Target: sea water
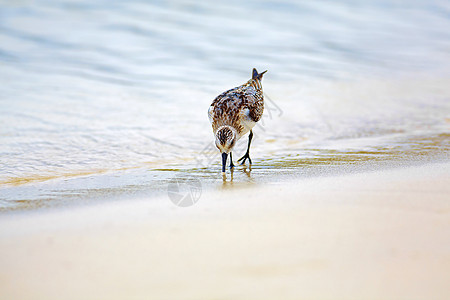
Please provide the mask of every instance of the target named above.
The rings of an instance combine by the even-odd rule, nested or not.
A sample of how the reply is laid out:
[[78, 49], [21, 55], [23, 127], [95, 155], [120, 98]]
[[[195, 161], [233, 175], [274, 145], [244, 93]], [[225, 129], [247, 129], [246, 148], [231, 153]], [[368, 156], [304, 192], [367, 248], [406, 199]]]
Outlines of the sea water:
[[[448, 1], [230, 1], [120, 1], [19, 0], [0, 2], [0, 209], [9, 210], [116, 198], [120, 199], [165, 194], [170, 179], [197, 176], [205, 188], [232, 188], [251, 184], [272, 183], [289, 178], [336, 170], [369, 162], [377, 164], [447, 159], [450, 148], [450, 8]], [[207, 110], [215, 96], [248, 80], [254, 66], [260, 71], [268, 70], [263, 79], [266, 107], [264, 117], [255, 128], [251, 152], [253, 168], [239, 167], [223, 181], [220, 171], [220, 155], [214, 147], [212, 131], [207, 118]], [[247, 140], [245, 136], [239, 143], [234, 153], [235, 160], [245, 152]]]

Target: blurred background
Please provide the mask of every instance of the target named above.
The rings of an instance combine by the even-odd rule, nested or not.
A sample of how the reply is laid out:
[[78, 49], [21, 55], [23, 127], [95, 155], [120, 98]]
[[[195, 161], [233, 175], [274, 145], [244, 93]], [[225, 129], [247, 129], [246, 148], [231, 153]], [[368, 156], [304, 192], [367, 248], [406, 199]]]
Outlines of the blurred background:
[[202, 158], [213, 138], [206, 112], [213, 99], [222, 92], [249, 80], [252, 67], [267, 71], [263, 84], [266, 94], [277, 108], [255, 132], [253, 158], [255, 165], [251, 175], [238, 173], [235, 178], [248, 182], [272, 181], [274, 174], [298, 174], [298, 167], [346, 164], [369, 160], [394, 160], [446, 156], [449, 150], [450, 98], [450, 3], [446, 1], [233, 1], [219, 2], [179, 0], [169, 1], [75, 1], [20, 0], [0, 2], [0, 207], [6, 209], [49, 204], [49, 200], [76, 199], [162, 190], [172, 176], [181, 172], [197, 174], [207, 184], [216, 182], [220, 162], [213, 152]]

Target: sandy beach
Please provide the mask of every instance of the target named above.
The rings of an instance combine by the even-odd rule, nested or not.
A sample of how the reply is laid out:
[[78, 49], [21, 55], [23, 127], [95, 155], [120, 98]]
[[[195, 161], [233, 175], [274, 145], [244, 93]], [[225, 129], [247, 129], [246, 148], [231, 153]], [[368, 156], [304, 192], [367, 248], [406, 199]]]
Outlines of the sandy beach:
[[[0, 2], [0, 299], [193, 299], [276, 299], [409, 300], [450, 299], [450, 22], [448, 1], [219, 1], [139, 1], [38, 0]], [[231, 144], [234, 163], [249, 150], [253, 165], [236, 166], [232, 177], [228, 168], [225, 182], [221, 177], [222, 160], [207, 112], [214, 100], [225, 93], [235, 100], [225, 107], [245, 108], [237, 115], [218, 108], [219, 125], [228, 125], [238, 119], [251, 126], [263, 107], [250, 99], [264, 99], [264, 112], [252, 130], [251, 148], [246, 135]], [[253, 69], [266, 72], [261, 83], [249, 86], [245, 97], [233, 91], [253, 78]], [[199, 201], [188, 207], [173, 204], [194, 198]]]
[[167, 198], [133, 200], [31, 212], [5, 214], [0, 220], [0, 295], [2, 299], [448, 299], [450, 295], [450, 163], [436, 163], [419, 166], [337, 176], [311, 178], [264, 187], [233, 189], [204, 193], [196, 204], [188, 208], [175, 207]]

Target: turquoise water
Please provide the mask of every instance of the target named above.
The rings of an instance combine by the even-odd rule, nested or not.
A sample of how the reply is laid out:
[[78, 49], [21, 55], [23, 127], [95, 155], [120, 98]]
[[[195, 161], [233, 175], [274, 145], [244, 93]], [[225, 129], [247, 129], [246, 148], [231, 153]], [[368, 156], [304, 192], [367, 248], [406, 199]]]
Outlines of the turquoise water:
[[[24, 1], [0, 1], [0, 209], [10, 210], [88, 201], [99, 198], [123, 198], [164, 193], [170, 177], [196, 175], [207, 189], [266, 183], [326, 170], [370, 162], [394, 162], [448, 158], [450, 122], [450, 6], [447, 1], [310, 1], [262, 1], [215, 3], [192, 1]], [[225, 186], [219, 173], [219, 157], [212, 147], [212, 135], [206, 112], [209, 105], [216, 95], [247, 80], [253, 67], [268, 71], [263, 82], [267, 100], [265, 117], [256, 128], [252, 153], [254, 164], [252, 170], [239, 168]], [[245, 140], [238, 145], [235, 158], [244, 151]]]

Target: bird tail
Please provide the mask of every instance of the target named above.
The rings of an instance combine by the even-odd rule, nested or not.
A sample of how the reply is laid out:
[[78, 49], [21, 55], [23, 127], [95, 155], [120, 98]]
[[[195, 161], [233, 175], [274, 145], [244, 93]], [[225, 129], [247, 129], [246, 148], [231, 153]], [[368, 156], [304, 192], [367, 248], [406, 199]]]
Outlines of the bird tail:
[[268, 71], [267, 70], [262, 72], [263, 73], [257, 73], [259, 72], [255, 69], [257, 68], [253, 68], [252, 79], [256, 79], [261, 80], [263, 75], [264, 74]]

